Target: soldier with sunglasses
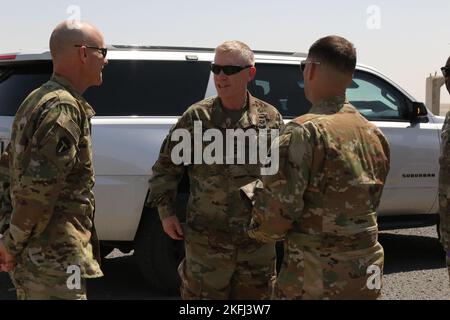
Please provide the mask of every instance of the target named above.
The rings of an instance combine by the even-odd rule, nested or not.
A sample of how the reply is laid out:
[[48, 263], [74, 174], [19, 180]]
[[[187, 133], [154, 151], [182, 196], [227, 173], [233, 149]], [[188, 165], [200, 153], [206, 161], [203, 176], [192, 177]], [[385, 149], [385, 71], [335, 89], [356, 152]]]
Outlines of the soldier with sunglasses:
[[[185, 240], [186, 248], [186, 257], [179, 267], [179, 273], [182, 281], [181, 294], [183, 299], [262, 299], [268, 297], [270, 281], [274, 274], [275, 258], [275, 249], [273, 244], [263, 244], [248, 238], [244, 232], [243, 226], [250, 220], [250, 204], [241, 198], [239, 188], [260, 176], [261, 165], [248, 163], [240, 164], [236, 162], [236, 153], [232, 162], [212, 163], [189, 163], [175, 164], [170, 157], [176, 143], [171, 138], [178, 129], [184, 129], [193, 135], [194, 123], [200, 123], [204, 129], [212, 129], [220, 131], [224, 138], [226, 129], [242, 130], [279, 129], [282, 125], [282, 117], [274, 107], [252, 96], [247, 90], [248, 83], [255, 77], [254, 54], [246, 44], [238, 41], [228, 41], [218, 46], [215, 51], [215, 59], [211, 67], [218, 95], [196, 103], [189, 108], [172, 128], [163, 143], [158, 160], [153, 166], [148, 204], [157, 207], [164, 230], [172, 239]], [[188, 203], [186, 228], [183, 230], [175, 212], [175, 202], [178, 185], [186, 171], [190, 181], [190, 198]], [[246, 144], [245, 149], [247, 154], [250, 145]]]
[[390, 152], [388, 142], [380, 130], [364, 118], [346, 99], [346, 90], [351, 83], [356, 64], [356, 48], [347, 40], [338, 36], [330, 36], [319, 39], [311, 46], [307, 58], [301, 65], [304, 81], [305, 96], [313, 104], [308, 113], [293, 120], [286, 125], [279, 138], [280, 171], [275, 175], [263, 177], [262, 181], [257, 181], [241, 189], [254, 204], [252, 219], [248, 232], [250, 237], [267, 242], [284, 240], [285, 253], [282, 267], [275, 284], [275, 297], [281, 299], [375, 299], [380, 295], [384, 258], [383, 248], [377, 240], [378, 234], [376, 212], [389, 168]]
[[[94, 227], [94, 175], [92, 159], [91, 119], [95, 111], [81, 95], [88, 87], [102, 85], [102, 69], [108, 62], [105, 57], [107, 52], [101, 32], [90, 24], [73, 21], [64, 21], [57, 26], [50, 37], [50, 48], [53, 64], [53, 74], [50, 80], [34, 91], [24, 100], [15, 117], [12, 128], [11, 142], [0, 162], [1, 176], [5, 176], [5, 164], [9, 165], [9, 183], [2, 183], [1, 206], [3, 238], [0, 242], [0, 266], [2, 271], [9, 271], [16, 289], [18, 299], [86, 299], [86, 278], [102, 277], [97, 236]], [[8, 187], [10, 192], [11, 207], [5, 192]]]
[[[440, 219], [440, 233], [441, 239], [440, 239], [446, 253], [446, 260], [450, 278], [450, 112], [448, 112], [442, 129], [441, 138], [441, 153], [440, 157], [439, 188]], [[445, 84], [448, 91], [450, 94], [450, 57], [449, 57], [445, 66], [441, 68], [441, 70], [445, 79]]]

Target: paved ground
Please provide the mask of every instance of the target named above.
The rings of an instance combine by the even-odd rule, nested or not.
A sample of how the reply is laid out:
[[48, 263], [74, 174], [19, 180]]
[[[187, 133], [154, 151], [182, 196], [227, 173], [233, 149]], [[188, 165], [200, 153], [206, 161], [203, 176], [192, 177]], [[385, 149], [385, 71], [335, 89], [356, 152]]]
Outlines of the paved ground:
[[450, 300], [450, 293], [449, 278], [445, 262], [445, 256], [437, 239], [435, 226], [426, 228], [406, 229], [382, 232], [380, 236], [380, 240], [385, 250], [385, 276], [383, 280], [383, 288], [382, 299], [418, 299], [422, 300], [435, 299], [443, 299]]
[[[385, 250], [385, 276], [383, 280], [383, 290], [382, 299], [445, 299], [450, 300], [450, 291], [448, 275], [445, 265], [444, 256], [436, 236], [435, 227], [407, 229], [380, 232], [380, 240]], [[125, 256], [116, 252], [111, 255], [115, 258], [105, 259], [103, 266], [105, 277], [100, 279], [88, 281], [89, 299], [179, 299], [179, 297], [169, 297], [162, 295], [147, 287], [135, 263], [132, 255]], [[6, 274], [0, 274], [0, 299], [15, 299], [14, 291]]]

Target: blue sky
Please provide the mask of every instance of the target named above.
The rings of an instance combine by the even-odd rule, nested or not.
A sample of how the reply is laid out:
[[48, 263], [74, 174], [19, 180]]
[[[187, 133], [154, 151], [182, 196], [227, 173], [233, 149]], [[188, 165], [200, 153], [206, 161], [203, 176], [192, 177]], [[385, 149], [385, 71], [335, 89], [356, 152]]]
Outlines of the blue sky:
[[[58, 22], [79, 14], [82, 19], [93, 23], [102, 30], [108, 44], [133, 44], [214, 47], [225, 40], [236, 39], [246, 42], [254, 49], [306, 52], [311, 44], [320, 37], [331, 34], [341, 35], [353, 42], [357, 48], [359, 62], [378, 68], [419, 100], [425, 100], [425, 79], [429, 74], [439, 70], [450, 54], [450, 1], [446, 0], [395, 0], [385, 1], [377, 0], [307, 1], [281, 0], [277, 1], [235, 0], [220, 1], [190, 0], [141, 1], [59, 0], [22, 1], [16, 0], [1, 4], [0, 19], [1, 40], [0, 52], [46, 48], [51, 31]], [[450, 98], [443, 88], [440, 100], [449, 103]]]

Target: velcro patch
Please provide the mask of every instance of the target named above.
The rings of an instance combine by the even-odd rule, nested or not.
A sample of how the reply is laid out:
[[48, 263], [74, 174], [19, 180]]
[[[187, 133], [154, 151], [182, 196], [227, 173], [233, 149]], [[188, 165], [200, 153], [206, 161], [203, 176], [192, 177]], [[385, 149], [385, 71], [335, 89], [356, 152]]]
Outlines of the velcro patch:
[[58, 142], [56, 149], [56, 154], [58, 155], [62, 155], [68, 152], [71, 148], [72, 144], [69, 138], [65, 137], [62, 137]]

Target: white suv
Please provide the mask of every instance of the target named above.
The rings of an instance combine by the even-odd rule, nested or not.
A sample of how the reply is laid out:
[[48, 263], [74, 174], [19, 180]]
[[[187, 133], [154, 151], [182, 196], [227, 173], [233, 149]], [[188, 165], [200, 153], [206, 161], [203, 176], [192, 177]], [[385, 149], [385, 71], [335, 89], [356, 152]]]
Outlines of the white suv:
[[[183, 243], [171, 240], [163, 233], [157, 214], [144, 206], [151, 168], [158, 156], [162, 141], [169, 129], [188, 106], [216, 93], [210, 68], [214, 55], [213, 49], [162, 47], [111, 46], [108, 55], [109, 64], [103, 71], [104, 84], [100, 87], [88, 89], [85, 96], [97, 112], [93, 120], [93, 147], [94, 153], [96, 210], [95, 223], [102, 243], [117, 247], [134, 248], [138, 262], [145, 277], [155, 288], [176, 293], [179, 283], [176, 267], [184, 254]], [[412, 226], [432, 223], [437, 215], [438, 163], [440, 136], [443, 118], [435, 116], [397, 85], [375, 69], [358, 64], [353, 81], [347, 92], [348, 98], [365, 117], [380, 127], [389, 140], [391, 149], [391, 167], [378, 212], [382, 226], [389, 222], [391, 227], [399, 224]], [[310, 105], [305, 98], [299, 64], [306, 56], [301, 54], [255, 51], [257, 74], [249, 86], [250, 93], [276, 106], [287, 121], [308, 111]], [[28, 93], [49, 79], [52, 69], [49, 52], [0, 54], [0, 148], [4, 147], [9, 140], [12, 121], [18, 107]], [[188, 180], [184, 179], [180, 186], [178, 204], [180, 218], [184, 218], [184, 210], [189, 190]]]

